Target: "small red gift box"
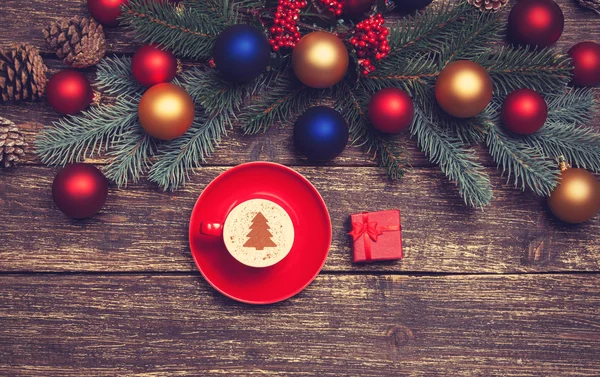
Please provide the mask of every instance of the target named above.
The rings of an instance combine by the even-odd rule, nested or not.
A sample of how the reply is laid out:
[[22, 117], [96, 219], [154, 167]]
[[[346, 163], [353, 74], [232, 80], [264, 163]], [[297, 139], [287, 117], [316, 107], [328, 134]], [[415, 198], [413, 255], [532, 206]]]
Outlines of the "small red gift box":
[[386, 210], [375, 212], [364, 212], [351, 215], [352, 231], [348, 233], [353, 237], [354, 262], [364, 262], [390, 260], [395, 260], [403, 258], [400, 215], [400, 210]]

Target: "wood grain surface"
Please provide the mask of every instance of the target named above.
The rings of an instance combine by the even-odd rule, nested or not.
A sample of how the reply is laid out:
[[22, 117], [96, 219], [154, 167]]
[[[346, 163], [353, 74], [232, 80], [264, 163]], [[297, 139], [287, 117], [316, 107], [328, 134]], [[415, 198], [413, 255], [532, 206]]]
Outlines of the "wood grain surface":
[[[481, 211], [464, 207], [455, 187], [417, 149], [415, 141], [401, 135], [396, 141], [407, 146], [413, 159], [414, 170], [401, 182], [390, 182], [376, 164], [357, 147], [349, 147], [336, 161], [312, 167], [294, 153], [291, 130], [274, 125], [265, 135], [245, 136], [237, 128], [231, 131], [213, 156], [183, 190], [166, 194], [145, 180], [124, 189], [111, 188], [107, 204], [99, 215], [83, 221], [69, 220], [53, 204], [49, 189], [57, 169], [45, 167], [32, 152], [20, 168], [0, 171], [0, 376], [423, 376], [600, 376], [600, 218], [578, 226], [562, 224], [549, 213], [544, 199], [508, 186], [483, 148], [477, 152], [491, 176], [496, 194], [491, 206]], [[334, 230], [330, 254], [322, 274], [306, 290], [288, 301], [264, 307], [242, 305], [220, 295], [201, 278], [191, 258], [187, 237], [189, 215], [202, 188], [228, 167], [257, 159], [292, 165], [318, 188], [328, 205]], [[51, 74], [65, 68], [44, 44], [40, 29], [56, 18], [87, 14], [86, 0], [1, 0], [0, 5], [0, 49], [24, 41], [40, 47]], [[349, 213], [389, 208], [401, 209], [405, 257], [402, 261], [371, 264], [352, 264], [348, 217]], [[557, 46], [564, 51], [581, 40], [600, 41], [600, 17], [569, 0], [558, 0], [565, 16], [565, 31]], [[29, 141], [59, 117], [45, 102], [0, 105], [0, 115], [19, 123]], [[138, 45], [124, 28], [107, 29], [109, 54], [132, 54]], [[102, 166], [105, 158], [88, 161]], [[600, 128], [598, 115], [591, 125]], [[83, 72], [93, 78], [94, 68]]]
[[[484, 210], [467, 208], [456, 194], [453, 187], [436, 168], [418, 168], [402, 182], [389, 182], [382, 171], [375, 167], [295, 167], [317, 187], [328, 205], [333, 227], [333, 242], [325, 271], [368, 271], [486, 273], [537, 271], [598, 271], [600, 255], [598, 240], [600, 225], [598, 219], [576, 226], [561, 223], [549, 214], [544, 200], [504, 185], [500, 176], [495, 178], [496, 194], [493, 204]], [[186, 188], [174, 193], [163, 193], [145, 181], [124, 190], [111, 189], [108, 202], [100, 214], [84, 221], [70, 220], [59, 213], [52, 202], [50, 189], [55, 170], [43, 167], [22, 167], [18, 170], [6, 172], [0, 183], [0, 200], [4, 209], [0, 214], [4, 229], [3, 252], [0, 261], [0, 271], [195, 271], [187, 240], [189, 217], [198, 195], [209, 181], [228, 168], [222, 167], [207, 167], [200, 169]], [[394, 207], [401, 208], [405, 257], [403, 261], [362, 265], [352, 263], [348, 216], [366, 209], [379, 210]]]
[[0, 369], [9, 376], [80, 376], [84, 375], [187, 376], [259, 376], [263, 375], [290, 376], [593, 376], [598, 372], [598, 343], [600, 338], [598, 275], [527, 275], [419, 277], [415, 276], [322, 275], [302, 293], [291, 300], [267, 307], [250, 306], [233, 302], [214, 291], [197, 275], [18, 275], [0, 276], [0, 329]]

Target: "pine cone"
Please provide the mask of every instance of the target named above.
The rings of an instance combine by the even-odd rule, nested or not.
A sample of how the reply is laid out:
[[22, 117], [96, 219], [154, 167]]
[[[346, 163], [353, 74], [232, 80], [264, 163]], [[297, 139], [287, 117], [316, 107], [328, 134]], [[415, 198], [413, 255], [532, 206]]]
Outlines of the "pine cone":
[[92, 18], [77, 16], [70, 19], [65, 18], [53, 23], [42, 31], [47, 44], [56, 51], [57, 56], [62, 59], [64, 64], [69, 65], [75, 68], [84, 68], [92, 66], [98, 63], [104, 56], [106, 52], [106, 41], [103, 27]]
[[8, 50], [0, 51], [0, 102], [27, 100], [34, 100], [38, 99], [44, 94], [47, 80], [46, 75], [47, 68], [39, 54], [38, 49], [28, 44], [19, 44]]
[[594, 11], [598, 14], [600, 15], [600, 0], [577, 0], [578, 3], [582, 6], [586, 8], [590, 9]]
[[0, 117], [0, 165], [6, 168], [8, 168], [15, 165], [25, 153], [24, 149], [27, 145], [22, 134], [14, 123], [7, 119]]
[[496, 11], [508, 3], [508, 0], [468, 0], [468, 3], [479, 9], [481, 11]]

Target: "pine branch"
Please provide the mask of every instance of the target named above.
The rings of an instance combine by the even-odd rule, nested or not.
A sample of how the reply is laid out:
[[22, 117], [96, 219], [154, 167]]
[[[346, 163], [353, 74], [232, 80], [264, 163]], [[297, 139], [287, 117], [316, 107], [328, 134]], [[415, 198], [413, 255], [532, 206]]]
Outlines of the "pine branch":
[[552, 49], [537, 51], [521, 48], [503, 47], [498, 50], [491, 50], [474, 60], [488, 70], [494, 83], [494, 95], [502, 97], [515, 90], [522, 88], [529, 88], [545, 94], [558, 93], [563, 91], [570, 79], [570, 60], [568, 56], [558, 54]]
[[504, 22], [496, 12], [472, 12], [466, 14], [464, 21], [459, 23], [463, 26], [459, 31], [455, 32], [452, 36], [441, 48], [439, 63], [440, 70], [446, 66], [449, 62], [462, 59], [473, 60], [489, 51], [491, 44], [501, 37], [504, 27]]
[[107, 57], [102, 60], [98, 66], [95, 86], [104, 93], [117, 97], [128, 96], [137, 98], [142, 95], [145, 89], [142, 85], [137, 82], [133, 76], [131, 67], [132, 59], [128, 57]]
[[239, 7], [259, 4], [259, 2], [243, 0], [239, 1], [232, 0], [214, 1], [216, 0], [188, 1], [176, 9], [168, 2], [140, 0], [130, 0], [123, 12], [123, 19], [128, 25], [144, 43], [156, 43], [179, 56], [193, 59], [206, 60], [211, 59], [214, 46], [214, 42], [219, 33], [228, 26], [238, 23], [240, 19]]
[[109, 164], [105, 167], [104, 172], [107, 178], [113, 181], [120, 187], [126, 187], [129, 182], [137, 183], [141, 175], [147, 171], [151, 165], [151, 161], [156, 149], [157, 141], [144, 131], [140, 124], [136, 122], [136, 126], [122, 134], [119, 137], [112, 145], [111, 151], [109, 155], [111, 158]]
[[530, 147], [540, 149], [548, 158], [553, 159], [564, 156], [569, 164], [596, 172], [600, 172], [600, 134], [595, 130], [583, 125], [592, 119], [593, 115], [592, 109], [596, 107], [593, 91], [588, 89], [569, 90], [561, 95], [554, 96], [548, 99], [549, 112], [547, 121], [540, 131], [523, 139]]
[[290, 68], [287, 65], [267, 75], [264, 85], [261, 89], [254, 92], [255, 94], [249, 104], [244, 107], [239, 117], [240, 123], [246, 134], [256, 134], [268, 130], [272, 125], [277, 124], [284, 125], [289, 122], [295, 115], [303, 113], [313, 102], [314, 98], [323, 91], [313, 90], [297, 82]]
[[148, 176], [149, 180], [156, 183], [164, 190], [174, 191], [180, 187], [184, 186], [189, 177], [189, 173], [191, 169], [199, 167], [214, 150], [220, 141], [222, 136], [226, 130], [226, 125], [229, 121], [229, 115], [223, 114], [210, 118], [202, 114], [197, 114], [196, 120], [188, 132], [182, 136], [172, 141], [161, 146], [157, 154], [157, 160], [150, 169]]
[[466, 2], [456, 5], [446, 1], [438, 7], [428, 7], [421, 13], [401, 19], [396, 26], [390, 28], [390, 34], [388, 38], [391, 50], [387, 57], [379, 62], [376, 67], [379, 72], [384, 75], [393, 74], [401, 66], [416, 56], [429, 55], [436, 55], [442, 52], [441, 48], [462, 28], [461, 19], [475, 10]]
[[410, 162], [405, 148], [394, 146], [391, 142], [376, 131], [371, 125], [363, 110], [367, 106], [369, 99], [368, 95], [354, 92], [347, 84], [339, 87], [339, 94], [336, 100], [337, 107], [342, 113], [349, 125], [350, 136], [353, 144], [358, 146], [362, 146], [366, 153], [372, 155], [372, 158], [379, 161], [381, 167], [385, 169], [387, 174], [390, 179], [395, 180], [402, 178]]
[[515, 188], [520, 186], [524, 190], [527, 186], [535, 193], [540, 196], [548, 196], [557, 184], [559, 171], [556, 166], [542, 156], [539, 149], [527, 146], [516, 137], [510, 135], [503, 129], [490, 122], [486, 141], [490, 154], [501, 169], [503, 174], [507, 174], [507, 182], [513, 177]]
[[420, 89], [426, 84], [432, 84], [439, 72], [437, 59], [425, 55], [410, 60], [399, 66], [395, 67], [393, 72], [389, 70], [377, 70], [373, 73], [360, 79], [359, 84], [359, 89], [363, 89], [373, 93], [388, 87], [396, 87], [409, 92]]
[[112, 106], [102, 105], [92, 107], [78, 115], [63, 118], [53, 123], [53, 127], [45, 129], [39, 134], [36, 140], [36, 152], [40, 157], [43, 163], [51, 165], [63, 166], [69, 163], [79, 162], [107, 151], [114, 142], [126, 131], [137, 127], [137, 102], [126, 98], [121, 98]]
[[212, 69], [205, 71], [194, 69], [182, 75], [183, 84], [198, 106], [194, 123], [188, 132], [177, 139], [164, 144], [160, 147], [156, 156], [157, 160], [149, 172], [149, 179], [159, 185], [162, 189], [173, 191], [184, 185], [189, 177], [189, 171], [200, 166], [212, 152], [226, 133], [227, 127], [232, 127], [233, 123], [232, 118], [242, 103], [245, 95], [245, 89], [252, 86], [252, 82], [245, 86], [233, 84], [224, 80], [216, 70]]
[[246, 86], [251, 84], [241, 85], [227, 80], [222, 77], [216, 69], [205, 69], [193, 68], [181, 74], [181, 79], [184, 88], [190, 95], [196, 104], [200, 106], [210, 114], [220, 112], [225, 112], [231, 115], [240, 108], [243, 100]]
[[493, 196], [489, 178], [482, 165], [475, 161], [474, 151], [465, 148], [461, 140], [445, 132], [434, 123], [429, 114], [425, 113], [417, 106], [415, 112], [415, 119], [411, 128], [411, 133], [416, 136], [419, 146], [428, 156], [431, 162], [440, 166], [443, 173], [458, 186], [459, 192], [468, 206], [481, 207], [489, 204]]

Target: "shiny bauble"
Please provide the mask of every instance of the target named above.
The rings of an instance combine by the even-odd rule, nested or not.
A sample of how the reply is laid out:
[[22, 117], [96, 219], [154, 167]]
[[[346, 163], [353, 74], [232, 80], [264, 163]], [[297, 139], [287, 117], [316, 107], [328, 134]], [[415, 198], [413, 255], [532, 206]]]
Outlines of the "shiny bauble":
[[73, 115], [78, 113], [86, 108], [91, 104], [93, 97], [93, 92], [90, 84], [87, 78], [80, 72], [72, 70], [65, 70], [54, 74], [47, 84], [47, 98], [50, 105], [58, 112], [65, 115]]
[[292, 66], [295, 73], [299, 80], [306, 85], [313, 88], [326, 88], [332, 86], [342, 80], [347, 72], [349, 61], [348, 51], [342, 41], [337, 36], [326, 32], [316, 31], [308, 34], [301, 38], [292, 52]]
[[585, 41], [574, 45], [568, 52], [572, 60], [573, 70], [573, 83], [578, 86], [597, 86], [600, 82], [600, 44], [589, 41]]
[[99, 212], [102, 207], [105, 203], [108, 195], [108, 181], [99, 169], [92, 165], [80, 163], [68, 165], [58, 172], [53, 182], [52, 189], [52, 196], [55, 204], [63, 213], [70, 217], [77, 219], [87, 218]]
[[317, 162], [330, 160], [336, 157], [343, 152], [348, 141], [349, 133], [348, 126], [345, 120], [340, 113], [328, 107], [322, 106], [317, 106], [309, 109], [299, 117], [295, 124], [294, 131], [294, 139], [296, 150], [307, 158], [308, 160]]
[[163, 83], [151, 87], [143, 95], [138, 106], [138, 114], [140, 123], [147, 133], [158, 139], [165, 140], [172, 140], [184, 134], [190, 127], [194, 120], [195, 110], [193, 101], [189, 94], [182, 88], [177, 85], [169, 83]]
[[393, 134], [405, 131], [410, 127], [414, 116], [414, 107], [413, 102], [409, 94], [402, 90], [397, 88], [386, 88], [377, 92], [371, 99], [368, 108], [368, 116], [374, 128], [385, 133]]
[[173, 53], [161, 49], [155, 45], [147, 45], [139, 48], [134, 55], [132, 61], [132, 69], [133, 75], [138, 82], [144, 86], [149, 87], [161, 83], [169, 82], [173, 80], [177, 73], [177, 60]]
[[558, 185], [554, 190], [548, 200], [548, 204], [553, 214], [564, 222], [575, 224], [581, 223], [589, 220], [595, 216], [600, 210], [600, 182], [588, 171], [584, 169], [574, 168], [568, 168], [561, 172], [561, 179]]
[[353, 18], [359, 18], [364, 16], [366, 12], [370, 10], [375, 1], [376, 0], [345, 0], [343, 3], [343, 14], [348, 17]]
[[480, 65], [474, 62], [466, 60], [459, 60], [450, 63], [442, 70], [437, 79], [435, 86], [435, 95], [438, 103], [445, 112], [455, 117], [462, 118], [467, 118], [475, 116], [482, 112], [491, 101], [493, 85], [491, 78], [486, 70]]
[[425, 8], [427, 6], [431, 4], [433, 0], [396, 0], [396, 8], [400, 10], [407, 11], [408, 11]]
[[506, 97], [503, 103], [501, 114], [504, 126], [514, 133], [522, 135], [529, 135], [535, 133], [543, 126], [546, 121], [548, 113], [548, 108], [544, 97], [535, 91], [530, 89], [520, 89], [512, 92]]
[[128, 0], [87, 0], [88, 9], [93, 18], [105, 26], [117, 26], [119, 23], [118, 19], [121, 15], [121, 5], [127, 5]]
[[214, 54], [214, 62], [216, 67], [227, 80], [243, 83], [251, 81], [261, 75], [266, 69], [269, 63], [270, 57], [270, 46], [266, 36], [263, 31], [255, 27], [248, 25], [239, 24], [229, 27], [219, 34], [215, 43]]
[[508, 35], [513, 43], [521, 45], [529, 45], [542, 47], [546, 47], [555, 43], [560, 37], [563, 31], [564, 25], [564, 16], [559, 6], [552, 0], [520, 0], [515, 4], [511, 10], [508, 21]]

